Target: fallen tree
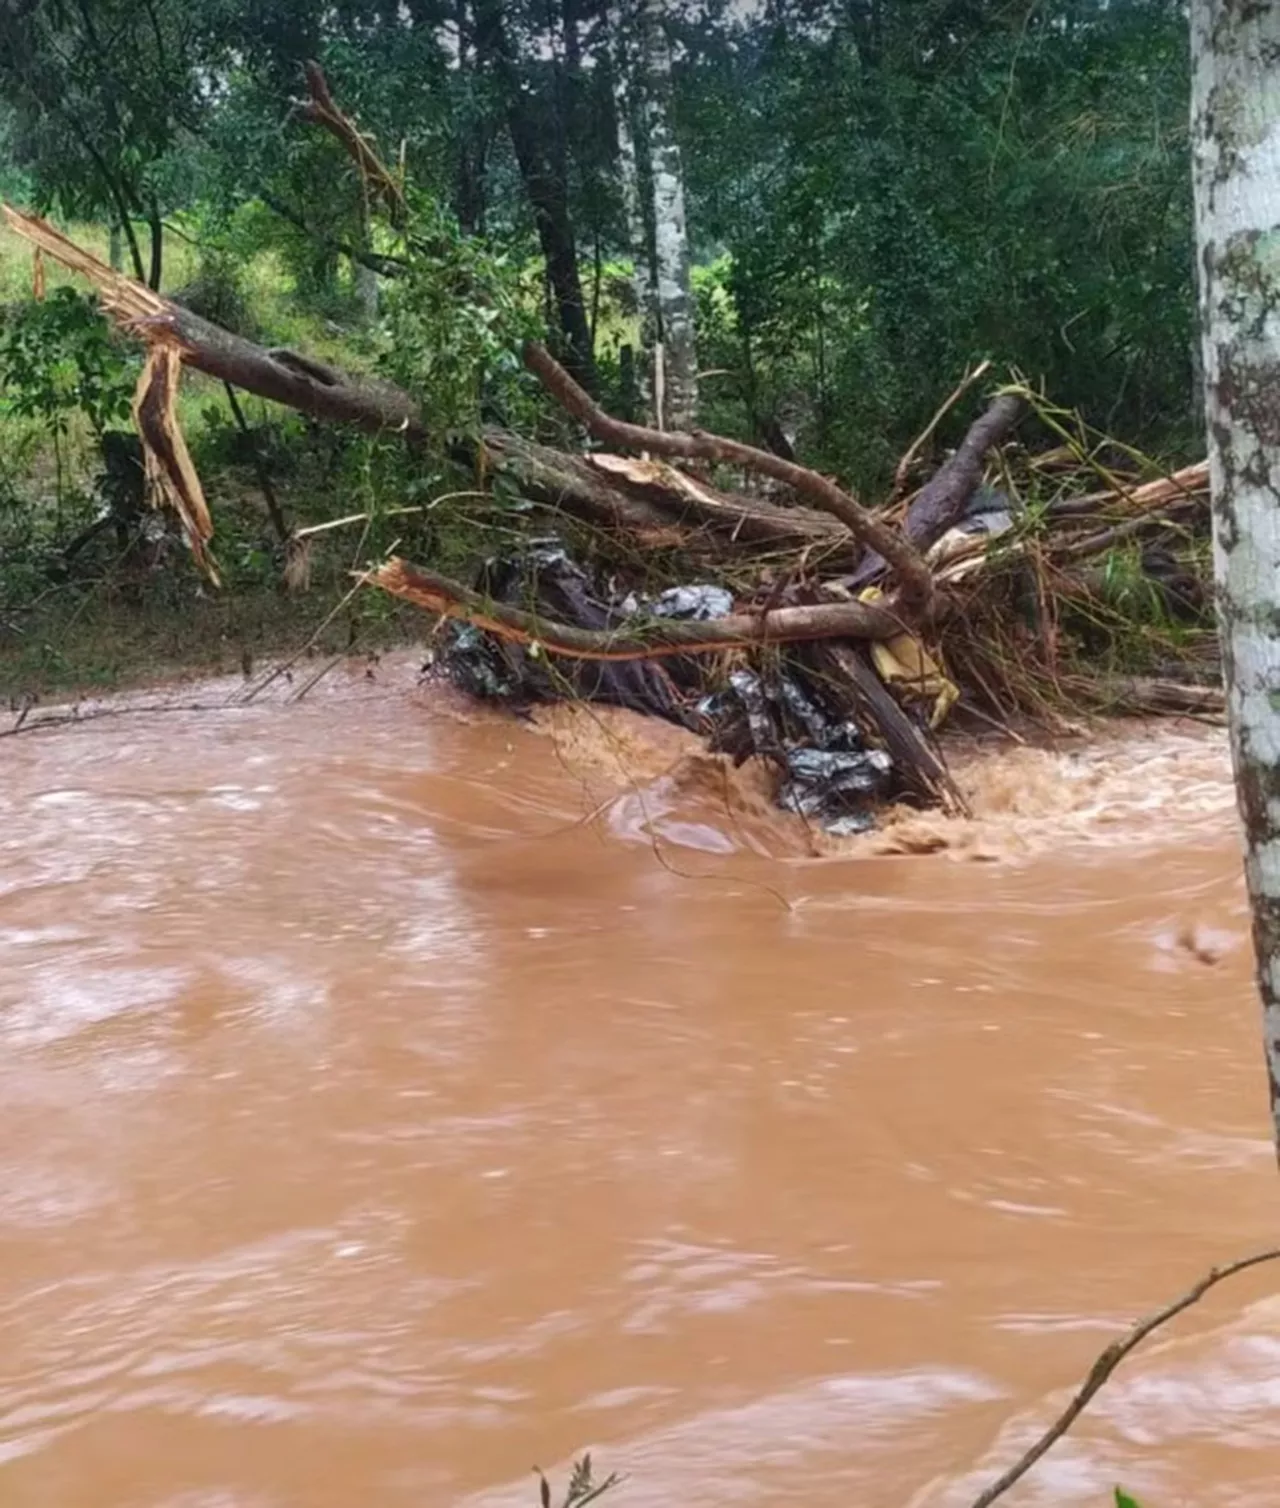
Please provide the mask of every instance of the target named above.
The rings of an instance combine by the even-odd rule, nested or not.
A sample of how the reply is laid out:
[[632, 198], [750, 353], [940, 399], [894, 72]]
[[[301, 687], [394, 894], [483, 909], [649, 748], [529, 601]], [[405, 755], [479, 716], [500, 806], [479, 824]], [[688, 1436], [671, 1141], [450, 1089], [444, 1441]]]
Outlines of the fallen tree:
[[[6, 222], [35, 248], [90, 280], [108, 317], [149, 351], [135, 406], [153, 489], [178, 514], [198, 565], [213, 577], [212, 521], [177, 426], [174, 396], [180, 364], [316, 419], [398, 437], [409, 447], [440, 447], [488, 487], [497, 478], [555, 530], [589, 527], [593, 554], [634, 561], [667, 549], [733, 586], [726, 603], [711, 619], [646, 617], [585, 588], [566, 598], [525, 583], [508, 601], [401, 558], [365, 572], [367, 583], [522, 651], [571, 661], [700, 663], [677, 677], [655, 673], [626, 680], [628, 702], [688, 720], [691, 704], [750, 663], [773, 685], [742, 693], [756, 752], [779, 757], [799, 741], [831, 758], [853, 759], [854, 733], [893, 762], [896, 792], [961, 808], [929, 728], [960, 695], [1000, 716], [1018, 712], [1060, 683], [1056, 637], [1060, 613], [1103, 614], [1111, 582], [1090, 563], [1124, 547], [1166, 552], [1170, 534], [1203, 517], [1204, 470], [1195, 467], [1149, 481], [1132, 480], [1100, 465], [1025, 384], [998, 390], [942, 465], [894, 514], [868, 506], [830, 476], [728, 436], [654, 430], [612, 417], [537, 339], [523, 339], [520, 359], [565, 420], [581, 428], [580, 446], [551, 445], [490, 423], [441, 447], [416, 396], [399, 385], [352, 375], [295, 351], [257, 346], [113, 270], [41, 219], [4, 205]], [[369, 140], [336, 105], [318, 68], [311, 66], [298, 116], [328, 131], [350, 157], [402, 242], [395, 266], [402, 277], [438, 249], [413, 238], [412, 211], [399, 180], [379, 162]], [[1035, 514], [1021, 503], [1003, 447], [1031, 409], [1061, 438], [1076, 462], [1072, 480], [1094, 475], [1104, 488], [1064, 488]], [[1144, 710], [1208, 709], [1212, 693], [1176, 695], [1167, 676], [1110, 677]], [[899, 464], [896, 498], [945, 407]], [[1004, 490], [984, 496], [984, 480], [993, 457], [1003, 470]], [[976, 381], [986, 366], [965, 378], [948, 405]]]

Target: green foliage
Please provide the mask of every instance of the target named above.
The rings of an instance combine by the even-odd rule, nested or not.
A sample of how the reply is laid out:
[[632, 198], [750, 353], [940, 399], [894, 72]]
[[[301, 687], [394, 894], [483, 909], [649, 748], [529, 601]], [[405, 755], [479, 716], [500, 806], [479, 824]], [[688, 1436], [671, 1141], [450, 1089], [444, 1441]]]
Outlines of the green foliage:
[[112, 335], [94, 300], [67, 287], [54, 288], [45, 300], [20, 307], [0, 333], [0, 380], [4, 384], [0, 403], [9, 415], [40, 419], [54, 433], [64, 433], [74, 412], [83, 413], [96, 433], [128, 418], [138, 366], [136, 360], [126, 356]]
[[405, 274], [395, 280], [387, 299], [387, 321], [391, 341], [385, 364], [390, 375], [420, 399], [433, 431], [446, 443], [479, 433], [483, 408], [488, 404], [509, 416], [522, 405], [523, 380], [520, 350], [524, 337], [537, 328], [521, 298], [519, 270], [509, 258], [489, 248], [477, 238], [463, 235], [452, 215], [430, 197], [418, 196], [413, 207], [413, 238]]
[[[569, 1482], [559, 1508], [584, 1508], [610, 1490], [621, 1480], [617, 1473], [611, 1474], [601, 1482], [595, 1482], [591, 1455], [588, 1453], [574, 1463]], [[553, 1502], [552, 1489], [545, 1475], [538, 1470], [540, 1508], [552, 1508]]]
[[1142, 1508], [1137, 1500], [1120, 1487], [1116, 1487], [1114, 1493], [1114, 1508]]
[[1193, 444], [1191, 353], [1194, 319], [1190, 222], [1185, 15], [1171, 0], [1125, 0], [1108, 6], [1057, 0], [1012, 11], [1004, 6], [926, 9], [898, 0], [875, 8], [872, 31], [854, 7], [778, 2], [768, 22], [690, 26], [681, 104], [694, 232], [732, 252], [739, 350], [717, 349], [713, 363], [737, 369], [741, 423], [770, 410], [792, 389], [806, 391], [813, 414], [809, 454], [870, 484], [879, 483], [964, 369], [979, 356], [1023, 368], [1104, 428], [1158, 448]]
[[241, 261], [233, 251], [215, 243], [206, 247], [194, 276], [175, 296], [186, 307], [203, 318], [246, 338], [255, 339], [258, 333], [246, 290]]

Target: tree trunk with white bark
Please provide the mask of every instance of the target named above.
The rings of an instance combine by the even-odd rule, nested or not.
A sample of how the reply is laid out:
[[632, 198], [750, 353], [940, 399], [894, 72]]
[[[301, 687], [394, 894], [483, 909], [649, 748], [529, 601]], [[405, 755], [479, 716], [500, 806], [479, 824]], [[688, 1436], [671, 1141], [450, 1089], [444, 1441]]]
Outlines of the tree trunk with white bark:
[[1206, 413], [1213, 503], [1215, 568], [1232, 740], [1261, 998], [1273, 1123], [1280, 1147], [1280, 66], [1280, 0], [1190, 0], [1193, 71], [1192, 143]]
[[643, 19], [646, 81], [646, 119], [651, 167], [655, 236], [655, 270], [659, 328], [655, 364], [654, 396], [659, 428], [690, 429], [696, 422], [698, 399], [696, 340], [682, 158], [672, 119], [672, 59], [665, 22], [666, 0], [646, 0]]

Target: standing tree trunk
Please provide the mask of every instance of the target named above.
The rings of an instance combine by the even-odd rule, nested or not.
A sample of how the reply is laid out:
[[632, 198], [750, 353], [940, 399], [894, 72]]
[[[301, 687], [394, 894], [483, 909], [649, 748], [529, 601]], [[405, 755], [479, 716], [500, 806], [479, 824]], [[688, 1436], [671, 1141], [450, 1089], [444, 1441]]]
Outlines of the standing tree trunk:
[[644, 38], [646, 73], [646, 117], [652, 176], [655, 235], [655, 265], [659, 326], [654, 388], [658, 427], [686, 430], [695, 426], [698, 402], [697, 361], [690, 256], [687, 232], [682, 159], [672, 120], [672, 55], [665, 24], [666, 0], [644, 0]]
[[639, 350], [635, 365], [638, 406], [643, 423], [657, 422], [653, 407], [653, 363], [657, 329], [656, 284], [642, 205], [639, 166], [634, 133], [630, 59], [627, 52], [622, 7], [615, 3], [609, 7], [610, 63], [613, 85], [618, 170], [628, 245], [633, 265], [632, 287], [639, 328]]
[[476, 5], [474, 40], [477, 62], [494, 70], [505, 95], [507, 125], [521, 179], [533, 213], [563, 346], [564, 363], [583, 386], [595, 390], [595, 370], [590, 330], [581, 281], [575, 237], [570, 213], [567, 164], [557, 145], [561, 140], [556, 122], [548, 122], [536, 96], [525, 88], [511, 52], [500, 0], [484, 0]]
[[1280, 0], [1190, 0], [1193, 71], [1192, 142], [1206, 413], [1212, 487], [1215, 567], [1237, 793], [1244, 829], [1246, 874], [1251, 904], [1273, 1123], [1280, 1148], [1280, 70]]
[[[380, 301], [380, 279], [375, 269], [367, 263], [352, 259], [353, 285], [356, 303], [361, 321], [366, 326], [372, 327], [378, 320]], [[362, 222], [360, 232], [360, 247], [363, 252], [369, 253], [375, 250], [368, 209], [365, 205], [362, 214]]]
[[163, 275], [164, 228], [158, 200], [153, 194], [150, 203], [148, 217], [150, 240], [150, 261], [147, 281], [150, 288], [159, 292]]

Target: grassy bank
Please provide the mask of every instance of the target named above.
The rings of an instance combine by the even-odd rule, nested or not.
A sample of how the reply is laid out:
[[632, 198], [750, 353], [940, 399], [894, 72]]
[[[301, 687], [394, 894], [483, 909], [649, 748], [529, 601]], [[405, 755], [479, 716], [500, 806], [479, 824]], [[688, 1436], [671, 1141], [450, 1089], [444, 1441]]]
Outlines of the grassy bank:
[[[399, 541], [438, 556], [466, 554], [461, 520], [445, 511], [407, 516], [390, 510], [431, 500], [447, 483], [428, 468], [415, 472], [396, 444], [315, 429], [291, 414], [241, 394], [237, 416], [222, 386], [194, 372], [184, 376], [179, 415], [214, 515], [221, 589], [201, 581], [180, 547], [123, 551], [112, 527], [76, 546], [105, 508], [100, 429], [77, 389], [80, 332], [35, 339], [27, 386], [0, 389], [0, 704], [20, 707], [33, 700], [189, 673], [233, 671], [311, 643], [316, 653], [373, 650], [422, 633], [422, 616], [370, 591], [352, 592], [352, 571]], [[166, 239], [165, 290], [228, 299], [256, 338], [359, 369], [374, 363], [373, 341], [357, 322], [341, 283], [323, 308], [308, 302], [273, 251], [235, 263], [203, 258], [192, 241], [172, 233]], [[0, 333], [32, 315], [33, 262], [30, 250], [8, 230], [0, 230]], [[364, 514], [350, 525], [288, 550], [271, 516], [273, 506], [291, 531], [350, 514]], [[106, 377], [127, 397], [140, 361], [135, 347], [113, 343]], [[109, 242], [104, 227], [76, 224], [68, 231], [105, 260]], [[46, 310], [58, 304], [57, 289], [74, 285], [54, 264], [45, 266]]]

